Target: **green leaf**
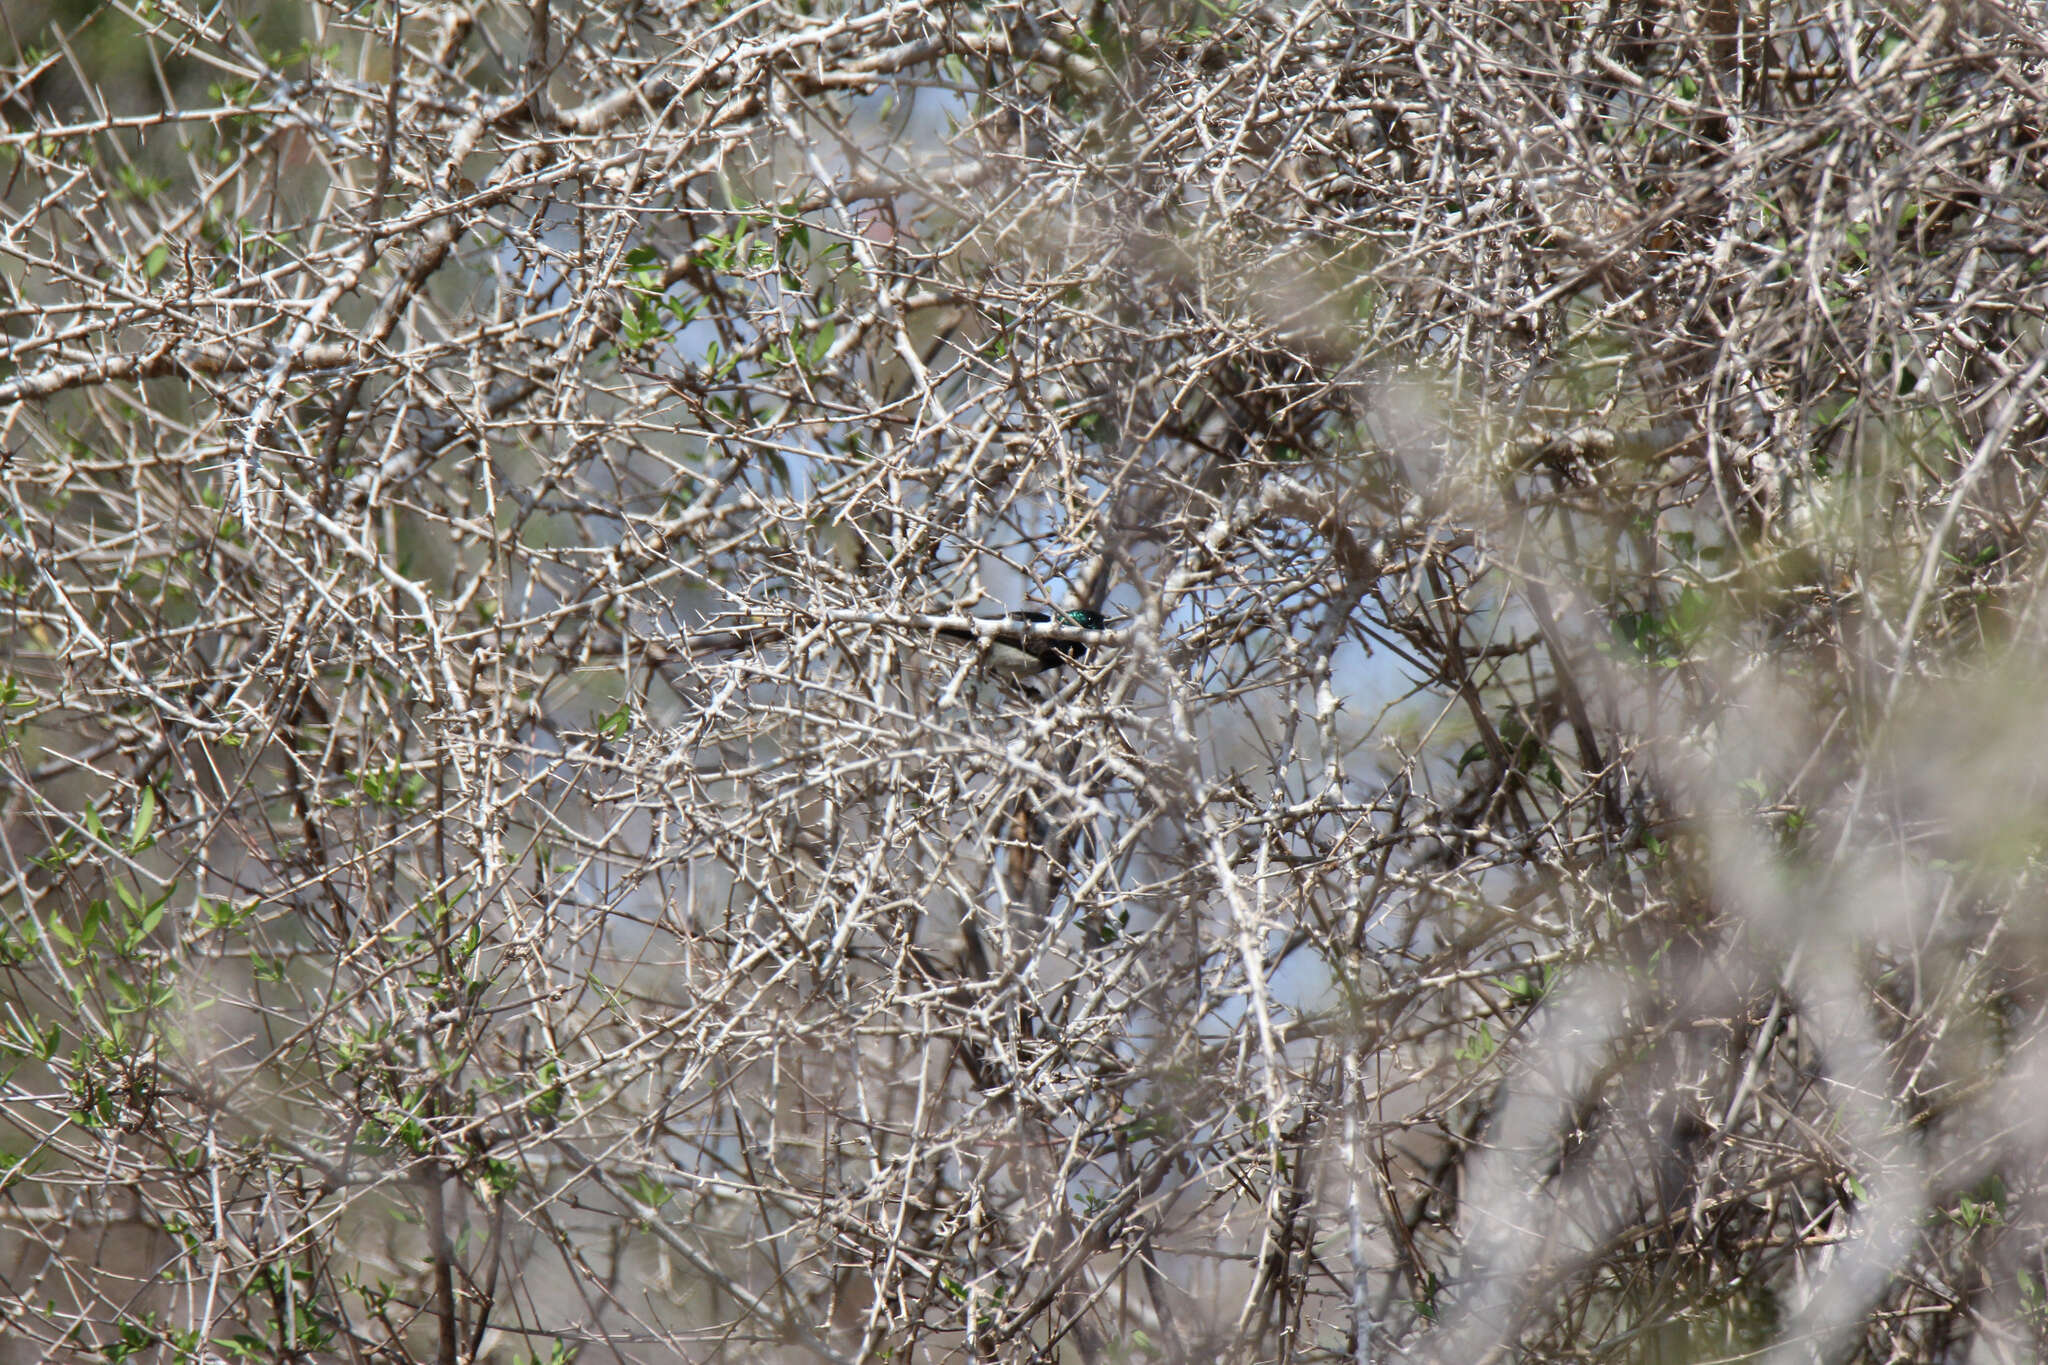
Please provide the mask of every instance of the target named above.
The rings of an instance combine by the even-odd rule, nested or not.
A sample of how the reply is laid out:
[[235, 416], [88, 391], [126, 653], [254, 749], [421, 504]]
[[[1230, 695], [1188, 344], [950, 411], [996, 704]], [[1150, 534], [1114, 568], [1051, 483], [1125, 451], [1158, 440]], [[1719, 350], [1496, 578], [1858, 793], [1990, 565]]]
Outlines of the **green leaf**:
[[153, 842], [148, 836], [156, 810], [156, 800], [153, 788], [144, 786], [126, 838], [126, 851], [132, 854], [147, 848]]
[[1475, 1034], [1455, 1049], [1454, 1054], [1458, 1059], [1470, 1063], [1483, 1062], [1494, 1055], [1499, 1045], [1487, 1023], [1481, 1022]]
[[1688, 586], [1682, 590], [1668, 617], [1671, 630], [1682, 639], [1688, 642], [1696, 641], [1704, 632], [1710, 620], [1712, 609], [1711, 604], [1705, 593], [1693, 586]]
[[674, 1191], [643, 1173], [636, 1173], [629, 1191], [638, 1202], [653, 1209], [661, 1209], [672, 1197]]

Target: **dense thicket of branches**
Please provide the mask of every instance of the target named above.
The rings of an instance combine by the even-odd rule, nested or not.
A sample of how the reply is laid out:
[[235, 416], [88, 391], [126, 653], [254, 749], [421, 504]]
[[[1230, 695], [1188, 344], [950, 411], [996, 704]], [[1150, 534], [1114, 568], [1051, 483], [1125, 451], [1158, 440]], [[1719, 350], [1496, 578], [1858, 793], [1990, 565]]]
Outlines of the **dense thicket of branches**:
[[[1725, 1360], [2031, 1360], [2048, 1348], [2042, 639], [2043, 458], [2048, 452], [2048, 23], [2035, 5], [1734, 0], [1006, 4], [548, 0], [257, 8], [157, 0], [51, 13], [9, 3], [0, 86], [0, 723], [0, 1356], [15, 1360]], [[940, 628], [1034, 602], [1122, 616], [1033, 686], [1002, 681]]]

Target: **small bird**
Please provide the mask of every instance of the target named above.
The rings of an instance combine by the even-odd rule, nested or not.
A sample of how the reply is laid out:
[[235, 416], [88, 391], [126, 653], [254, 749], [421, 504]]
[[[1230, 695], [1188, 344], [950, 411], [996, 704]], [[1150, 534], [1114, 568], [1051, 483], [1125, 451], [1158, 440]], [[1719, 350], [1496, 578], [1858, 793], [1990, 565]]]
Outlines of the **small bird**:
[[[937, 633], [946, 638], [971, 642], [987, 641], [986, 667], [992, 672], [1009, 677], [1027, 677], [1078, 662], [1087, 653], [1088, 645], [1080, 642], [1032, 635], [997, 633], [986, 635], [958, 628], [941, 628]], [[1109, 621], [1099, 612], [1087, 608], [1050, 613], [1042, 611], [1018, 611], [981, 619], [1021, 625], [1046, 624], [1093, 631], [1107, 628]]]

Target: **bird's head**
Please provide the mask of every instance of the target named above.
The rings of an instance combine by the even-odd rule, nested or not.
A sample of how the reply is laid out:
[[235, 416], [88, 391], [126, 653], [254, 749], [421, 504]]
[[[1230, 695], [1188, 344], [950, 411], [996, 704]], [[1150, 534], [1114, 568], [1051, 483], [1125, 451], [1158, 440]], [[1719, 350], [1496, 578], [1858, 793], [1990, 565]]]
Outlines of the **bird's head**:
[[1058, 617], [1062, 623], [1083, 630], [1104, 630], [1109, 624], [1108, 619], [1100, 612], [1090, 609], [1077, 609], [1058, 612]]

